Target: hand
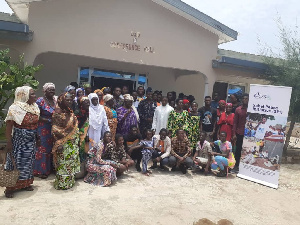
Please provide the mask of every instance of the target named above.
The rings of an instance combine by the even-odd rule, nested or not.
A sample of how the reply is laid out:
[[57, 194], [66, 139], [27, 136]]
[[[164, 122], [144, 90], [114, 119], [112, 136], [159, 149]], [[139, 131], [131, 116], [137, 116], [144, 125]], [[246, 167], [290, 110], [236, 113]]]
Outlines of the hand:
[[118, 168], [117, 164], [116, 164], [113, 163], [109, 165], [112, 166], [112, 167], [117, 169]]
[[236, 142], [237, 138], [235, 134], [232, 138], [232, 141], [235, 142]]
[[178, 159], [180, 163], [184, 161], [186, 159], [183, 157], [179, 157]]
[[163, 159], [161, 157], [157, 157], [156, 160], [158, 162], [159, 162]]
[[12, 142], [10, 141], [8, 141], [6, 147], [6, 151], [9, 153], [13, 152], [12, 151]]

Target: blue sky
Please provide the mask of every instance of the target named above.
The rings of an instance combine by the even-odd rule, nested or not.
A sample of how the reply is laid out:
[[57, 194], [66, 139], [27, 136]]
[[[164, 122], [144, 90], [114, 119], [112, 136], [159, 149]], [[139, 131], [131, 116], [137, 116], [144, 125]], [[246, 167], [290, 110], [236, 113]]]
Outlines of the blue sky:
[[[218, 46], [222, 48], [235, 51], [257, 54], [261, 53], [262, 46], [258, 43], [258, 39], [260, 39], [262, 43], [266, 43], [276, 49], [280, 47], [280, 42], [277, 36], [278, 32], [276, 21], [279, 15], [285, 25], [293, 28], [297, 23], [297, 16], [300, 15], [300, 0], [218, 0], [183, 0], [183, 1], [224, 24], [239, 32], [238, 40]], [[10, 13], [12, 12], [4, 0], [0, 0], [0, 11]]]

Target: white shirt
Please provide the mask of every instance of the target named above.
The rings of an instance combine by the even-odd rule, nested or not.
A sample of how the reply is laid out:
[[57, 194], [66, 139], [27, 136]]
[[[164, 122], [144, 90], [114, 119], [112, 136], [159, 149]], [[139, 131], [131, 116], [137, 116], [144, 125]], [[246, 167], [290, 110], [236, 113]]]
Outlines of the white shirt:
[[156, 130], [155, 133], [157, 136], [162, 128], [167, 128], [168, 119], [170, 112], [174, 110], [173, 107], [172, 107], [167, 104], [166, 106], [158, 106], [155, 110], [153, 120], [152, 129]]
[[264, 124], [260, 124], [257, 129], [256, 131], [255, 138], [262, 140], [264, 139], [266, 132], [268, 132], [270, 130], [268, 125], [266, 123]]

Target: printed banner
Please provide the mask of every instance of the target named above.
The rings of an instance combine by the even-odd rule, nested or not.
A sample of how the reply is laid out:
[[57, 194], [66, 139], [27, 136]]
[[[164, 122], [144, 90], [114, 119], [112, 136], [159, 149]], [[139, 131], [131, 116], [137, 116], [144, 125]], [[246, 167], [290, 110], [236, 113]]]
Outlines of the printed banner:
[[240, 163], [238, 177], [246, 179], [274, 188], [278, 188], [279, 172], [285, 138], [287, 121], [292, 88], [266, 85], [257, 85], [251, 84], [250, 88], [248, 109], [243, 144], [242, 155]]

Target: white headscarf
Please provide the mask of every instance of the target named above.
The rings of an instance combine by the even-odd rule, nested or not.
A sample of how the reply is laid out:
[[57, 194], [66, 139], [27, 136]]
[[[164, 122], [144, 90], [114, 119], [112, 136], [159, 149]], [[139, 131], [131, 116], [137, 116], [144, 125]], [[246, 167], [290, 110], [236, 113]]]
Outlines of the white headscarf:
[[32, 91], [32, 88], [27, 86], [21, 86], [23, 87], [18, 87], [15, 92], [15, 98], [14, 102], [9, 108], [9, 110], [6, 118], [5, 121], [11, 120], [16, 122], [17, 124], [21, 125], [26, 114], [27, 113], [31, 113], [39, 116], [40, 115], [40, 111], [38, 105], [34, 103], [30, 105], [26, 102], [29, 100], [29, 94], [31, 89]]
[[45, 83], [43, 87], [43, 91], [45, 92], [50, 88], [54, 88], [55, 90], [55, 85], [52, 83]]
[[[89, 101], [90, 99], [89, 116], [89, 125], [93, 127], [96, 130], [101, 129], [103, 125], [103, 121], [105, 116], [106, 118], [106, 113], [103, 106], [99, 104], [99, 99], [97, 94], [96, 93], [92, 93], [88, 95]], [[98, 102], [96, 106], [95, 107], [92, 103], [92, 99], [95, 98], [97, 98]]]
[[105, 103], [109, 101], [114, 98], [113, 95], [109, 94], [106, 94], [103, 98], [103, 99]]

